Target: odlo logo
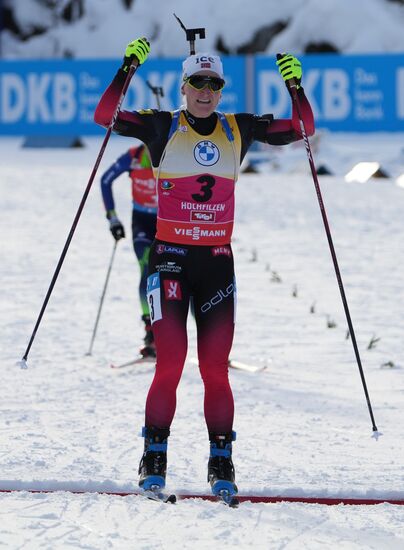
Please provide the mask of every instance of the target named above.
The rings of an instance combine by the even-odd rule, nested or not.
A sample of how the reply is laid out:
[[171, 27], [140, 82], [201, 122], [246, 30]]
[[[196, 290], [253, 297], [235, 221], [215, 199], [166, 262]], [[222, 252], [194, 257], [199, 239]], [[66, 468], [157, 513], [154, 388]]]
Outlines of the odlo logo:
[[219, 289], [215, 295], [209, 301], [202, 305], [201, 310], [204, 313], [210, 310], [210, 309], [218, 304], [228, 297], [233, 293], [234, 289], [234, 285], [232, 282], [224, 291], [220, 289]]

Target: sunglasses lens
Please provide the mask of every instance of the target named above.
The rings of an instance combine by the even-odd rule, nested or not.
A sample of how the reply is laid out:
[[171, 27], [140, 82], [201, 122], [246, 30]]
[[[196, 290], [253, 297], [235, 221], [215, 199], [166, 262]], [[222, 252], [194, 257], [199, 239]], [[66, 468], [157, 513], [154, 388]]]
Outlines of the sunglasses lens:
[[210, 87], [212, 91], [217, 91], [221, 90], [224, 86], [224, 81], [218, 78], [211, 80]]
[[224, 87], [224, 81], [220, 78], [205, 76], [201, 76], [195, 75], [197, 76], [191, 76], [188, 80], [189, 84], [196, 89], [201, 90], [208, 86], [210, 90], [216, 92], [220, 90]]
[[191, 77], [188, 79], [188, 83], [193, 87], [197, 89], [202, 89], [204, 88], [206, 84], [204, 79], [200, 77]]

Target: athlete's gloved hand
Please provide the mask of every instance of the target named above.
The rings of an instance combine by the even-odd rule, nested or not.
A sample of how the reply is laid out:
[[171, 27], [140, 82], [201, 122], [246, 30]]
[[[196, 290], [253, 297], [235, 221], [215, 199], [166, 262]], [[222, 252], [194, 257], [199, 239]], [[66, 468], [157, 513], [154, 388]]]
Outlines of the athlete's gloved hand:
[[280, 73], [286, 84], [290, 79], [294, 79], [296, 83], [296, 88], [299, 89], [301, 81], [302, 75], [302, 70], [300, 61], [295, 57], [291, 54], [284, 53], [282, 54], [277, 54], [277, 65]]
[[146, 38], [142, 37], [143, 38], [136, 39], [129, 43], [126, 48], [122, 66], [123, 71], [127, 72], [132, 62], [136, 58], [139, 64], [143, 64], [146, 60], [150, 51], [150, 44]]
[[118, 241], [123, 238], [125, 238], [125, 232], [124, 227], [118, 218], [114, 216], [115, 217], [111, 217], [109, 221], [110, 225], [110, 230], [115, 240]]

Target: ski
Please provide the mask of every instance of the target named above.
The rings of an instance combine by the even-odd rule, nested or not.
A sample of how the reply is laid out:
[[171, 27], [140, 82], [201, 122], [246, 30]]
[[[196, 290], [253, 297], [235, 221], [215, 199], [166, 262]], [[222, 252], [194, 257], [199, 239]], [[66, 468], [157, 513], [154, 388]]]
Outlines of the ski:
[[[228, 366], [234, 369], [241, 370], [252, 373], [256, 373], [265, 371], [268, 367], [265, 365], [260, 366], [258, 365], [254, 365], [242, 362], [237, 360], [229, 359]], [[193, 364], [198, 365], [199, 361], [197, 358], [193, 357], [187, 360]]]
[[140, 493], [138, 493], [142, 496], [146, 497], [147, 499], [155, 501], [164, 503], [175, 504], [177, 500], [177, 498], [175, 494], [166, 494], [160, 491], [154, 491], [150, 489], [151, 490], [145, 490]]
[[131, 360], [121, 363], [112, 363], [111, 362], [110, 367], [114, 369], [118, 369], [125, 368], [130, 366], [146, 364], [150, 365], [154, 365], [156, 360], [156, 358], [155, 357], [139, 355], [139, 356]]
[[[135, 358], [125, 362], [121, 363], [111, 363], [110, 367], [114, 369], [119, 369], [137, 365], [148, 364], [155, 364], [156, 357], [139, 355]], [[234, 369], [241, 370], [252, 373], [256, 373], [265, 371], [268, 367], [265, 365], [254, 365], [246, 363], [237, 360], [229, 359], [229, 367]], [[199, 365], [199, 362], [197, 358], [190, 358], [188, 361], [193, 364]]]
[[232, 368], [242, 370], [253, 373], [266, 371], [267, 367], [266, 365], [254, 365], [231, 359], [229, 359], [229, 368]]

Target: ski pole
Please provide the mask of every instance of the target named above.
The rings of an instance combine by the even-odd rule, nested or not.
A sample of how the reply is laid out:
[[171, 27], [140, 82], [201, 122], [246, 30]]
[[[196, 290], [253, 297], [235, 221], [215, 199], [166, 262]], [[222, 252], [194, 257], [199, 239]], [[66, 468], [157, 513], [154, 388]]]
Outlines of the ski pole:
[[[88, 352], [86, 354], [87, 356], [91, 356], [94, 343], [98, 327], [98, 325], [105, 296], [114, 259], [118, 241], [115, 241], [112, 254], [109, 265], [101, 297], [94, 327], [89, 348]], [[157, 105], [159, 110], [161, 110], [160, 97], [164, 96], [163, 87], [153, 86], [147, 79], [146, 83], [151, 90], [153, 94], [156, 98]]]
[[[115, 241], [104, 285], [100, 300], [99, 306], [93, 331], [88, 352], [86, 354], [87, 356], [91, 356], [94, 343], [98, 327], [98, 325], [108, 284], [110, 275], [112, 268], [117, 247], [118, 241]], [[156, 98], [157, 105], [159, 110], [161, 110], [160, 97], [164, 96], [163, 87], [153, 86], [147, 79], [146, 83], [151, 90], [153, 94]]]
[[[310, 167], [316, 192], [324, 225], [339, 288], [348, 326], [357, 363], [371, 420], [373, 432], [378, 432], [373, 413], [364, 373], [349, 308], [334, 246], [322, 195], [309, 141], [302, 116], [297, 90], [296, 81], [292, 78], [287, 81], [288, 87], [291, 93], [293, 102], [296, 108], [299, 120], [300, 127]], [[277, 54], [277, 60], [282, 59], [282, 54]]]
[[146, 83], [151, 90], [156, 99], [158, 110], [161, 110], [160, 96], [163, 97], [164, 97], [163, 87], [154, 86], [148, 81], [146, 81]]
[[128, 89], [131, 79], [138, 67], [137, 60], [134, 60], [129, 68], [128, 73], [113, 115], [108, 127], [102, 144], [92, 171], [69, 233], [55, 270], [31, 336], [25, 352], [21, 360], [17, 364], [22, 368], [27, 368], [27, 358], [34, 340], [57, 279], [78, 223], [97, 171], [108, 142], [112, 132], [113, 127], [117, 118], [124, 98]]
[[86, 356], [91, 356], [94, 343], [97, 331], [102, 308], [111, 272], [117, 247], [118, 241], [114, 242], [113, 250], [108, 268], [106, 277], [99, 305], [95, 323], [88, 352], [87, 352]]

